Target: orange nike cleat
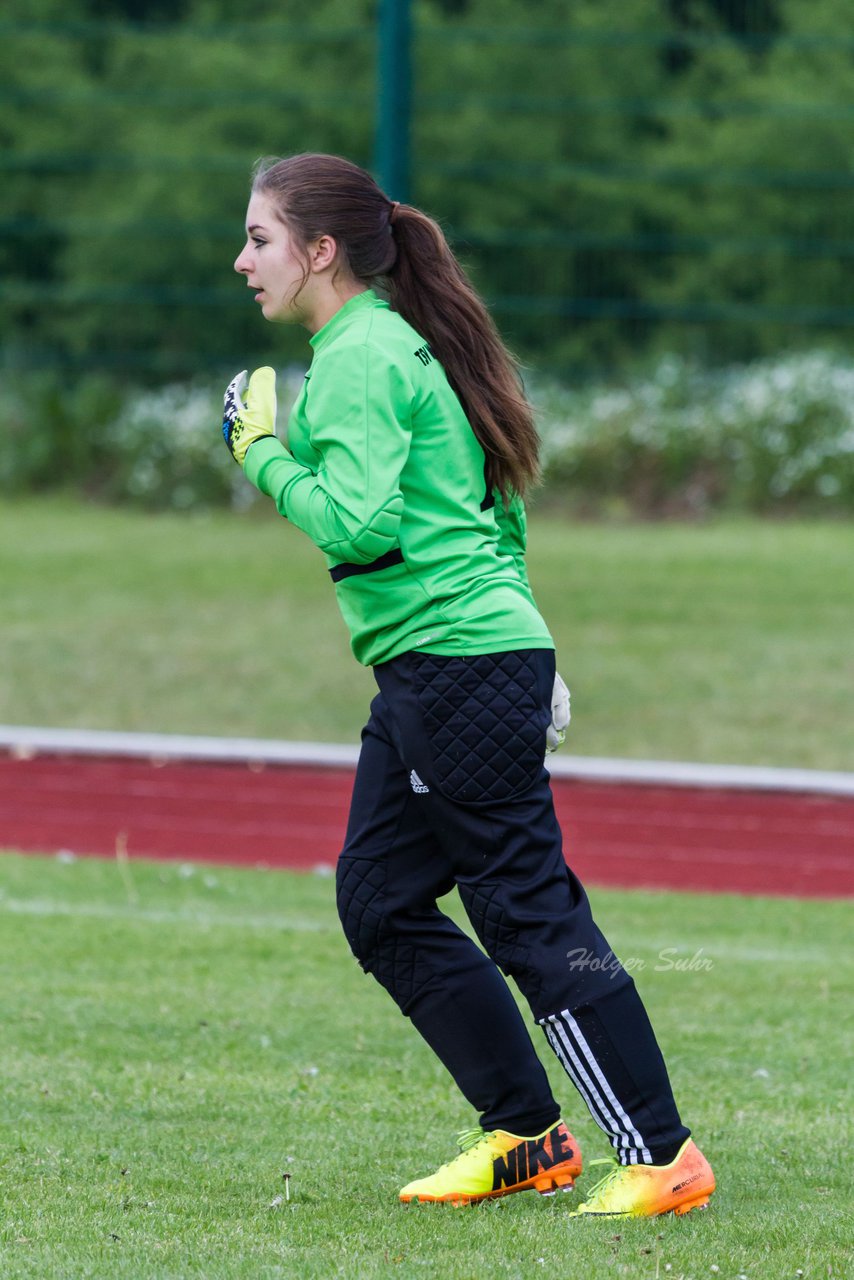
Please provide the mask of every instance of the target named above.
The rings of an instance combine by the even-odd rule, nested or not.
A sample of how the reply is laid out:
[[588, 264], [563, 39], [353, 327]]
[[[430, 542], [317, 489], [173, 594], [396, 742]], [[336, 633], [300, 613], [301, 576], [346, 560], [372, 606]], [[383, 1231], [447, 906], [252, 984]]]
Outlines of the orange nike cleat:
[[499, 1130], [488, 1132], [478, 1129], [462, 1132], [457, 1139], [461, 1153], [428, 1177], [411, 1182], [400, 1191], [400, 1200], [406, 1202], [441, 1202], [463, 1205], [531, 1189], [550, 1196], [557, 1190], [570, 1191], [583, 1166], [577, 1143], [561, 1120], [537, 1137], [527, 1138]]
[[[570, 1216], [635, 1217], [651, 1217], [670, 1212], [680, 1216], [696, 1208], [706, 1208], [716, 1185], [714, 1175], [708, 1162], [690, 1138], [683, 1145], [674, 1160], [666, 1165], [616, 1165], [592, 1188], [583, 1202]], [[593, 1160], [591, 1164], [613, 1162]]]

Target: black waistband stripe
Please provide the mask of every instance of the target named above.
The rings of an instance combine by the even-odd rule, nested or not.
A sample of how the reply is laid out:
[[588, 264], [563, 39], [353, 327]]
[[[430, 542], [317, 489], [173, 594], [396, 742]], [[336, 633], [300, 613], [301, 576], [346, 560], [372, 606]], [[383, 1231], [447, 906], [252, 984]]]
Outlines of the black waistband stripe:
[[398, 547], [371, 562], [363, 564], [349, 563], [342, 563], [328, 570], [334, 583], [356, 575], [372, 573], [394, 565], [403, 564], [403, 555]]

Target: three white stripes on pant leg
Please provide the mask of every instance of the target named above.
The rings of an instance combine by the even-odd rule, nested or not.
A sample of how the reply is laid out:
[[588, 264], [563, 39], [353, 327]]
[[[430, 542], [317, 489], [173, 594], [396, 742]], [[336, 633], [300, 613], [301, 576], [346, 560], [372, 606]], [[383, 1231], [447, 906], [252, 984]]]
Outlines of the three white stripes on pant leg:
[[638, 1130], [612, 1090], [577, 1022], [567, 1010], [540, 1020], [550, 1044], [565, 1070], [579, 1091], [597, 1124], [608, 1134], [615, 1149], [620, 1152], [622, 1162], [632, 1164], [652, 1164], [652, 1156]]

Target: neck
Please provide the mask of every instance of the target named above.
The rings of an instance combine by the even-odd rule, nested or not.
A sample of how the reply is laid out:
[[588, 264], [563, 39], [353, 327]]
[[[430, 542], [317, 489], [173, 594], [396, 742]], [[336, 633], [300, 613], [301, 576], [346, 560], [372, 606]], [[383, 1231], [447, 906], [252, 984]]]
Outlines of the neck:
[[359, 281], [354, 279], [330, 285], [319, 297], [310, 315], [307, 315], [303, 322], [304, 326], [312, 336], [325, 326], [340, 309], [353, 298], [367, 291], [367, 286]]

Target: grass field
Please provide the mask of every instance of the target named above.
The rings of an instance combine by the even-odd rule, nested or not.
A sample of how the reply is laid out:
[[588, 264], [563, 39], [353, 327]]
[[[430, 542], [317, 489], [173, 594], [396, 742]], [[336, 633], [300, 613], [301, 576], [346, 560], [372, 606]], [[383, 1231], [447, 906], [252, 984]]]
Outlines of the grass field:
[[[248, 515], [150, 516], [51, 500], [0, 503], [0, 635], [4, 656], [0, 677], [0, 723], [356, 741], [373, 688], [371, 675], [353, 661], [320, 554], [269, 508]], [[854, 597], [854, 524], [739, 521], [689, 525], [583, 525], [536, 513], [531, 519], [529, 560], [532, 585], [557, 642], [559, 665], [573, 689], [574, 724], [566, 749], [578, 754], [854, 769], [854, 648], [851, 643], [851, 602]]]
[[[7, 856], [0, 857], [0, 1054], [3, 1075], [0, 1268], [4, 1280], [111, 1280], [430, 1277], [446, 1280], [537, 1276], [779, 1280], [846, 1276], [851, 1188], [847, 1065], [841, 1002], [852, 978], [845, 904], [644, 893], [595, 892], [597, 914], [616, 950], [631, 966], [656, 1023], [683, 1111], [716, 1168], [720, 1187], [710, 1211], [685, 1218], [623, 1223], [569, 1221], [573, 1197], [518, 1196], [473, 1210], [396, 1204], [398, 1186], [450, 1155], [452, 1132], [473, 1120], [442, 1070], [378, 987], [356, 967], [338, 930], [330, 878], [289, 873]], [[543, 1042], [542, 1055], [587, 1159], [606, 1155], [605, 1139], [586, 1117]]]

